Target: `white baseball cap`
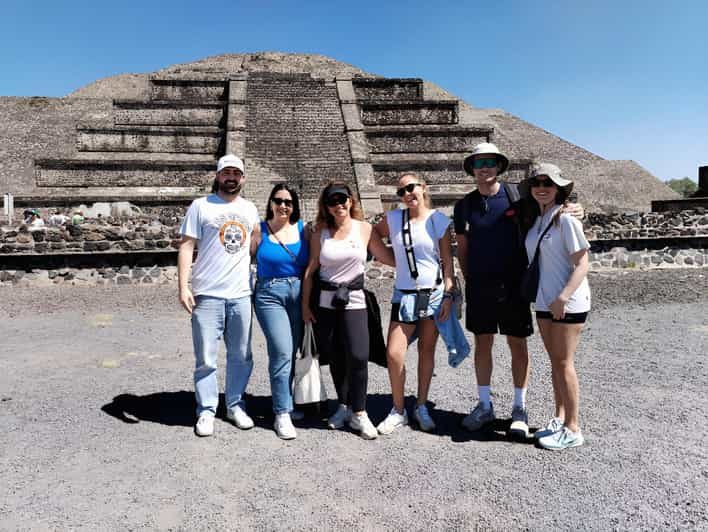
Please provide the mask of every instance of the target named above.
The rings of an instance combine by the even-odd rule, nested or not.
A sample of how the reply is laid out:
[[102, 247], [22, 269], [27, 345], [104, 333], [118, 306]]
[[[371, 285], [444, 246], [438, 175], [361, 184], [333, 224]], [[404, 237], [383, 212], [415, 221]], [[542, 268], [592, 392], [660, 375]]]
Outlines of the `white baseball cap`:
[[219, 159], [217, 165], [217, 173], [228, 167], [233, 167], [239, 169], [243, 174], [245, 171], [244, 164], [242, 160], [238, 157], [232, 154], [226, 154]]

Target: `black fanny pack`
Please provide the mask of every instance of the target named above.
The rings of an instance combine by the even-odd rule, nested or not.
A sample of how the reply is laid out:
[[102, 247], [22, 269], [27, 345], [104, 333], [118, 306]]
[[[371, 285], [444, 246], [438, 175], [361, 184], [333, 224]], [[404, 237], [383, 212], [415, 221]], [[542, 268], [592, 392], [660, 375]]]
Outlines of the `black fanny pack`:
[[335, 293], [332, 300], [332, 303], [335, 308], [344, 308], [349, 303], [350, 295], [350, 291], [355, 290], [360, 290], [364, 288], [364, 275], [361, 274], [348, 283], [333, 283], [323, 280], [320, 281], [321, 285], [321, 290], [326, 291], [334, 291]]

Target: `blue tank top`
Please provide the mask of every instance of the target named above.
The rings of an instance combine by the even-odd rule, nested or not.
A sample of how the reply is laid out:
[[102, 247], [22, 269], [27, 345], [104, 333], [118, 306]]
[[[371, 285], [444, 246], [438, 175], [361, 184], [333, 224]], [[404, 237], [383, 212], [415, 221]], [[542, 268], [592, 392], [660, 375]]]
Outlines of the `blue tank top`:
[[262, 279], [267, 278], [297, 277], [301, 276], [309, 260], [309, 246], [304, 237], [304, 226], [300, 219], [297, 223], [299, 235], [299, 242], [284, 245], [295, 255], [296, 261], [287, 253], [279, 243], [271, 241], [266, 221], [261, 222], [261, 240], [256, 252], [257, 272], [258, 277]]

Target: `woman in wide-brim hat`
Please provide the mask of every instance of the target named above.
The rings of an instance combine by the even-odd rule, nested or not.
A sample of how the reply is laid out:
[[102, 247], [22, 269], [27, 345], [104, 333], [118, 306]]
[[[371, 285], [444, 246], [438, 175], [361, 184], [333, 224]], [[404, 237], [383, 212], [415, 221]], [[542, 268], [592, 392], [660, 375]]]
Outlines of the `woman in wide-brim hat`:
[[587, 279], [589, 244], [584, 234], [581, 222], [562, 210], [573, 187], [573, 182], [565, 178], [558, 167], [549, 163], [540, 163], [532, 167], [528, 178], [520, 184], [520, 192], [533, 198], [537, 210], [535, 219], [525, 239], [527, 254], [531, 262], [538, 248], [539, 260], [539, 281], [535, 304], [536, 319], [543, 341], [551, 362], [553, 387], [555, 399], [555, 414], [546, 427], [535, 434], [541, 447], [556, 450], [582, 445], [584, 441], [578, 418], [579, 392], [578, 381], [574, 365], [574, 354], [591, 305], [590, 291]]

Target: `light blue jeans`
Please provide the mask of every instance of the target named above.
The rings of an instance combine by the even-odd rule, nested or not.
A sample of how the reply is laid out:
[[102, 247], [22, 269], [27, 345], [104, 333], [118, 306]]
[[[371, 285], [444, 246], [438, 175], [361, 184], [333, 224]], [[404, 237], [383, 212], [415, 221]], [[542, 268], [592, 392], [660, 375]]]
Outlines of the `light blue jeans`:
[[223, 336], [226, 348], [225, 402], [228, 409], [238, 405], [243, 406], [243, 395], [247, 386], [253, 367], [251, 348], [251, 296], [229, 299], [206, 296], [196, 296], [196, 305], [193, 310], [191, 319], [193, 343], [196, 361], [194, 375], [195, 391], [197, 406], [197, 416], [204, 414], [215, 415], [218, 405], [217, 360], [219, 341]]
[[256, 285], [254, 307], [260, 325], [266, 338], [269, 361], [269, 372], [274, 414], [289, 413], [293, 408], [292, 390], [293, 368], [293, 360], [302, 340], [303, 326], [301, 308], [301, 280], [297, 277], [277, 278], [259, 279]]

